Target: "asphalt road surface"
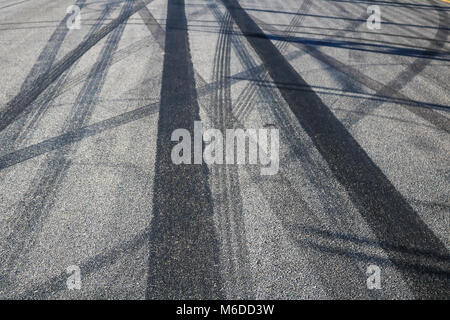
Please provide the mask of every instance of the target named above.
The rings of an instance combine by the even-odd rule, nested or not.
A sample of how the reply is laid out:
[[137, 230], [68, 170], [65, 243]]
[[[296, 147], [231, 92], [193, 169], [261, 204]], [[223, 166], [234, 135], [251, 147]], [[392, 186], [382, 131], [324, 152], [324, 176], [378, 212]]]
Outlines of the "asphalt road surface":
[[[0, 0], [0, 299], [450, 299], [450, 2], [436, 0], [201, 0]], [[173, 131], [183, 128], [193, 133], [194, 121], [202, 121], [203, 129], [277, 129], [279, 133], [279, 171], [273, 175], [261, 175], [261, 164], [175, 164], [171, 159]], [[380, 29], [367, 24], [371, 4], [380, 7]], [[71, 4], [82, 10], [66, 13]]]

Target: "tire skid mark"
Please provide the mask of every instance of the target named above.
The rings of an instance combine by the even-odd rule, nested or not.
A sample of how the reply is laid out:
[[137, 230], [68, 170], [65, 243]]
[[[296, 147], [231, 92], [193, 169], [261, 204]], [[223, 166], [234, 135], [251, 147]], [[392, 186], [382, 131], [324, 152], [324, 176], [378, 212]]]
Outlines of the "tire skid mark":
[[[391, 25], [395, 27], [402, 28], [409, 28], [407, 27], [419, 29], [432, 30], [437, 28], [434, 26], [423, 25], [409, 24], [403, 24], [391, 22], [381, 21], [381, 25]], [[306, 16], [319, 19], [338, 20], [358, 21], [361, 22], [366, 23], [366, 19], [354, 18], [350, 18], [338, 16], [327, 16], [315, 14], [302, 14]], [[258, 9], [254, 8], [245, 8], [246, 11], [264, 12], [281, 13], [292, 15], [296, 15], [296, 13], [290, 12], [279, 12], [271, 10]], [[450, 28], [442, 28], [446, 30], [450, 30]]]
[[[445, 298], [449, 296], [450, 262], [449, 253], [445, 246], [428, 227], [383, 173], [340, 122], [313, 91], [300, 93], [295, 90], [278, 85], [278, 89], [303, 128], [310, 137], [318, 151], [327, 162], [336, 179], [344, 186], [351, 200], [379, 240], [380, 244], [417, 298]], [[303, 87], [308, 85], [304, 80], [279, 52], [260, 28], [241, 7], [236, 0], [222, 0], [236, 23], [265, 64], [276, 83], [289, 83]], [[428, 260], [422, 256], [403, 254], [393, 250], [385, 244], [389, 244], [426, 252], [431, 252], [436, 256], [443, 256], [447, 259], [437, 262]], [[408, 268], [412, 263], [426, 266], [414, 271]], [[439, 274], [436, 270], [443, 270]]]
[[0, 10], [8, 8], [14, 6], [19, 5], [26, 2], [31, 1], [29, 0], [23, 0], [15, 3], [9, 4], [5, 6], [0, 7]]
[[[92, 136], [110, 128], [116, 127], [129, 122], [140, 119], [157, 111], [159, 102], [147, 105], [111, 118], [73, 131], [69, 131], [61, 135], [8, 153], [0, 157], [0, 171], [14, 165], [69, 144], [79, 141], [86, 137]], [[159, 45], [162, 51], [164, 49], [164, 42], [165, 32], [158, 23], [147, 8], [143, 7], [139, 12], [150, 32]], [[131, 52], [131, 54], [147, 46], [148, 38], [145, 38], [115, 52], [110, 64], [110, 66], [126, 58]], [[207, 83], [198, 72], [194, 70], [196, 78], [199, 80], [198, 97], [209, 96], [214, 93], [217, 82]], [[55, 92], [53, 98], [58, 96], [84, 80], [89, 74], [89, 70], [70, 77], [64, 84], [64, 87]], [[231, 84], [239, 82], [239, 77], [244, 77], [252, 74], [255, 72], [259, 73], [264, 71], [262, 64], [251, 69], [243, 71], [236, 74], [234, 79], [229, 79]]]
[[[140, 233], [136, 235], [131, 239], [117, 245], [112, 248], [90, 258], [82, 262], [79, 266], [83, 273], [84, 277], [94, 274], [103, 268], [106, 268], [115, 264], [122, 259], [124, 253], [129, 254], [139, 251], [142, 248], [147, 244], [150, 233], [150, 228], [147, 227]], [[22, 292], [16, 294], [12, 297], [9, 298], [15, 300], [47, 299], [51, 296], [63, 290], [67, 290], [67, 274], [65, 270], [44, 282], [32, 285]]]
[[[288, 146], [300, 161], [301, 165], [305, 167], [305, 174], [308, 178], [311, 184], [313, 184], [319, 192], [323, 193], [324, 199], [334, 199], [334, 203], [340, 203], [342, 199], [337, 198], [335, 193], [328, 184], [328, 177], [322, 175], [326, 168], [318, 168], [317, 164], [305, 150], [309, 150], [307, 146], [301, 142], [301, 139], [297, 129], [292, 123], [291, 117], [288, 115], [286, 110], [281, 105], [282, 97], [274, 90], [266, 90], [266, 88], [260, 86], [256, 86], [258, 94], [261, 99], [270, 105], [270, 110], [276, 118], [280, 128], [280, 134], [282, 138], [289, 142]], [[254, 70], [257, 65], [239, 38], [233, 37], [232, 42], [241, 64], [248, 70]], [[258, 72], [251, 75], [259, 80], [263, 81], [262, 77]], [[243, 119], [236, 117], [242, 124]], [[336, 219], [332, 216], [330, 216], [331, 219]], [[335, 220], [334, 223], [339, 222]]]
[[[248, 251], [243, 218], [243, 208], [238, 171], [235, 166], [220, 165], [213, 166], [211, 176], [213, 193], [218, 195], [218, 199], [213, 199], [215, 215], [218, 220], [218, 229], [221, 236], [222, 248], [222, 262], [224, 285], [227, 299], [251, 299], [252, 286], [248, 266]], [[216, 48], [213, 71], [213, 80], [216, 87], [211, 98], [211, 106], [214, 106], [214, 113], [210, 115], [212, 119], [213, 127], [223, 132], [232, 127], [231, 116], [232, 112], [230, 75], [231, 57], [231, 45], [230, 30], [233, 26], [231, 16], [226, 14], [220, 22], [221, 26]]]
[[[243, 90], [242, 95], [246, 94], [245, 100], [238, 100], [239, 102], [236, 107], [236, 115], [243, 123], [249, 115], [254, 105], [250, 102], [255, 98], [257, 88], [254, 84], [250, 84], [246, 88], [247, 92]], [[305, 15], [296, 15], [286, 30], [282, 32], [287, 35], [287, 41], [278, 42], [274, 45], [284, 54], [289, 44], [289, 39], [294, 38], [296, 28], [302, 25]], [[354, 82], [350, 81], [345, 81], [343, 85], [343, 90], [356, 90], [360, 88], [356, 86]], [[304, 1], [297, 13], [301, 12], [306, 9], [306, 14], [311, 8], [312, 2], [308, 1]], [[359, 21], [351, 21], [349, 27], [348, 27], [350, 31], [354, 30], [362, 23]], [[269, 79], [268, 71], [266, 71], [258, 82], [263, 83]], [[342, 77], [339, 78], [334, 72], [330, 72], [331, 77], [336, 78], [341, 82], [343, 81]], [[303, 56], [307, 52], [300, 51], [297, 57]], [[333, 105], [337, 100], [338, 102], [339, 97], [330, 104]], [[345, 33], [339, 31], [338, 35]]]
[[[229, 59], [229, 53], [225, 54], [225, 58], [219, 58], [224, 47], [230, 50], [230, 39], [236, 49], [241, 51], [241, 61], [243, 56], [248, 55], [246, 52], [242, 53], [244, 44], [239, 40], [229, 36], [233, 34], [233, 24], [228, 26], [230, 15], [222, 15], [215, 3], [208, 6], [213, 13], [217, 21], [222, 21], [221, 30], [218, 42], [218, 49], [216, 52], [215, 62], [213, 74], [217, 76], [213, 79], [213, 84], [217, 87], [216, 100], [211, 104], [220, 108], [214, 110], [214, 114], [218, 114], [220, 119], [225, 125], [215, 122], [215, 127], [224, 129], [227, 128], [233, 128], [237, 123], [232, 111], [230, 92], [231, 86], [228, 67], [223, 67], [223, 59]], [[242, 202], [240, 189], [238, 183], [238, 172], [233, 172], [234, 170], [228, 166], [220, 166], [214, 170], [223, 176], [222, 189], [222, 198], [217, 203], [223, 204], [218, 212], [228, 212], [231, 207], [239, 215], [243, 215]], [[242, 221], [235, 220], [231, 222], [227, 219], [221, 223], [243, 228], [244, 224], [241, 217], [238, 219]], [[256, 63], [250, 64], [243, 64], [249, 70], [257, 70], [259, 74], [264, 69], [258, 67]], [[242, 275], [241, 279], [248, 279], [247, 269], [241, 270], [236, 273]], [[236, 189], [234, 195], [229, 196], [227, 192], [227, 184]], [[238, 261], [245, 261], [244, 264], [248, 263], [244, 253], [237, 257]], [[227, 70], [222, 82], [220, 77], [223, 69]], [[254, 84], [248, 84], [246, 90], [254, 88]], [[229, 201], [239, 199], [236, 204]], [[240, 246], [247, 246], [241, 240]], [[228, 272], [234, 272], [229, 265]], [[242, 229], [243, 238], [245, 239], [245, 231]], [[303, 18], [293, 19], [293, 23]], [[242, 97], [238, 97], [237, 101], [241, 101]], [[306, 6], [309, 6], [309, 1], [306, 1]], [[225, 40], [227, 45], [222, 44]], [[249, 251], [246, 247], [244, 252]], [[230, 226], [228, 229], [234, 230]], [[225, 64], [228, 66], [229, 62]], [[228, 180], [225, 178], [229, 176]]]
[[[340, 74], [333, 72], [335, 70], [329, 70], [328, 74], [339, 83], [342, 83], [342, 90], [353, 92], [363, 91], [361, 84], [350, 79], [352, 78], [344, 77]], [[350, 21], [349, 25], [345, 29], [347, 30], [344, 32], [338, 32], [335, 34], [333, 34], [333, 38], [338, 37], [348, 32], [352, 32], [359, 28], [359, 27], [365, 23], [358, 21]], [[343, 5], [338, 3], [333, 6], [339, 11], [344, 12], [348, 14], [351, 14], [347, 8]], [[334, 101], [329, 102], [330, 107], [334, 106], [336, 102], [338, 102], [341, 97], [337, 96]], [[351, 55], [355, 53], [352, 50], [349, 54]], [[365, 15], [365, 8], [362, 9]], [[365, 16], [361, 17], [365, 19]]]
[[[3, 271], [0, 280], [2, 290], [14, 286], [14, 280], [17, 276], [44, 225], [46, 219], [57, 198], [57, 193], [71, 165], [71, 158], [77, 150], [76, 145], [66, 145], [49, 155], [39, 170], [40, 176], [35, 178], [31, 186], [15, 211], [14, 220], [11, 224], [11, 232], [3, 241], [1, 257], [4, 257]], [[72, 131], [82, 127], [84, 123], [88, 121], [93, 111], [96, 99], [102, 88], [112, 55], [117, 48], [125, 26], [123, 23], [111, 33], [102, 49], [100, 54], [87, 79], [76, 99], [71, 113], [66, 122], [64, 131]], [[113, 6], [108, 5], [104, 10], [99, 19], [99, 23], [93, 27], [92, 33], [100, 26], [102, 21], [111, 13]], [[132, 2], [128, 0], [123, 6], [121, 13], [125, 13], [130, 10]]]
[[[411, 100], [399, 91], [410, 82], [433, 61], [430, 59], [422, 59], [418, 58], [403, 71], [394, 79], [387, 84], [383, 84], [378, 81], [371, 78], [357, 69], [343, 63], [313, 46], [294, 42], [291, 42], [292, 45], [306, 52], [315, 58], [353, 79], [362, 85], [375, 91], [375, 96], [384, 96], [391, 99]], [[432, 124], [438, 129], [446, 132], [450, 132], [450, 119], [440, 114], [434, 110], [426, 107], [402, 105], [404, 108]], [[367, 115], [371, 114], [364, 113], [368, 108], [367, 102], [363, 102], [358, 107], [358, 114], [350, 115], [343, 121], [347, 126], [354, 126]], [[430, 48], [439, 49], [443, 47], [448, 36], [448, 31], [440, 28], [431, 42]], [[273, 32], [276, 27], [268, 25], [263, 21], [253, 16], [251, 17], [265, 30]], [[448, 18], [448, 13], [445, 11], [440, 11], [440, 20], [439, 25], [442, 26]], [[371, 111], [382, 105], [382, 101], [369, 106]], [[277, 31], [278, 35], [282, 35], [281, 31]]]
[[[285, 110], [280, 104], [281, 98], [275, 91], [276, 89], [267, 90], [266, 88], [260, 86], [256, 86], [258, 94], [262, 100], [271, 104], [270, 107], [273, 114], [277, 120], [277, 124], [280, 125], [280, 135], [282, 139], [288, 141], [288, 146], [304, 168], [304, 175], [321, 195], [319, 199], [327, 199], [338, 207], [344, 202], [336, 192], [330, 187], [328, 182], [330, 178], [325, 173], [325, 168], [321, 168], [311, 157], [309, 153], [304, 151], [309, 149], [306, 144], [302, 143], [296, 128], [291, 123], [291, 119], [287, 114]], [[349, 297], [357, 293], [362, 297], [367, 296], [366, 288], [357, 285], [353, 286], [348, 285], [355, 279], [344, 277], [329, 277], [330, 274], [334, 274], [334, 270], [327, 269], [327, 273], [321, 279], [324, 285], [336, 296], [345, 296]], [[264, 179], [264, 183], [272, 187], [268, 188], [261, 187], [266, 197], [270, 202], [272, 211], [281, 217], [282, 222], [286, 221], [286, 212], [279, 209], [280, 198], [273, 199], [273, 190], [276, 190], [277, 181], [272, 179]], [[245, 46], [239, 38], [233, 37], [232, 42], [241, 64], [248, 70], [255, 70], [256, 62], [252, 59], [250, 54], [245, 48]], [[346, 258], [338, 263], [340, 270], [353, 269], [352, 273], [355, 278], [364, 279], [365, 275], [354, 265], [350, 266]], [[326, 215], [332, 222], [331, 226], [323, 226], [323, 228], [331, 228], [344, 224], [336, 218], [332, 211]], [[258, 172], [248, 166], [249, 174], [255, 182], [261, 185]], [[309, 218], [318, 219], [307, 206], [302, 205], [302, 216], [306, 213]], [[295, 198], [298, 202], [306, 203], [299, 194], [295, 191], [296, 196], [291, 199], [287, 197], [283, 200], [289, 203]], [[329, 267], [334, 264], [335, 257], [320, 254], [323, 261], [330, 261]], [[242, 124], [242, 118], [234, 117], [234, 125], [238, 126]], [[285, 176], [280, 172], [281, 179], [284, 184], [290, 184]], [[262, 77], [260, 73], [256, 73], [251, 76], [261, 79]], [[350, 221], [345, 221], [346, 228], [353, 223]], [[299, 207], [295, 203], [287, 208]], [[336, 210], [338, 212], [345, 209], [345, 206]], [[350, 288], [348, 292], [345, 292], [344, 287]], [[323, 266], [317, 267], [317, 273]], [[284, 227], [290, 224], [283, 223]], [[298, 237], [294, 237], [296, 243]], [[358, 283], [364, 283], [363, 280]], [[282, 167], [279, 171], [283, 171]]]
[[[238, 99], [239, 102], [236, 105], [234, 113], [235, 113], [237, 118], [244, 122], [251, 112], [253, 108], [254, 104], [251, 103], [254, 99], [257, 92], [258, 86], [253, 83], [249, 83], [244, 89], [241, 93], [241, 95]], [[304, 15], [295, 15], [291, 22], [284, 32], [289, 40], [294, 34], [294, 30], [300, 25], [301, 25], [305, 17]], [[307, 13], [311, 8], [312, 4], [312, 0], [304, 0], [301, 5], [297, 12], [298, 13], [305, 11]], [[288, 42], [278, 42], [276, 45], [280, 52], [284, 53], [288, 47]], [[270, 78], [266, 70], [258, 79], [258, 81], [265, 81]], [[235, 43], [237, 45], [236, 40]]]
[[[241, 93], [237, 100], [234, 113], [235, 113], [237, 118], [244, 122], [249, 115], [254, 105], [250, 102], [254, 100], [254, 99], [257, 92], [258, 86], [253, 83], [249, 83], [244, 89]], [[297, 27], [301, 25], [304, 19], [305, 15], [296, 15], [292, 20], [290, 24], [284, 32], [282, 33], [287, 34], [288, 39], [293, 37], [294, 31]], [[297, 12], [298, 13], [304, 11], [305, 9], [307, 13], [310, 10], [312, 3], [311, 1], [304, 1]], [[287, 48], [289, 44], [288, 42], [279, 42], [274, 45], [283, 53], [284, 53]], [[269, 74], [261, 69], [262, 76], [258, 78], [258, 82], [263, 83], [269, 79]], [[357, 28], [361, 24], [359, 21], [355, 22], [353, 21], [349, 28], [352, 30]], [[354, 85], [350, 82], [346, 82], [345, 87], [346, 88], [354, 89]], [[235, 47], [239, 47], [242, 48], [242, 44], [237, 44], [238, 40], [234, 41]], [[306, 54], [303, 51], [300, 55]], [[334, 73], [329, 73], [332, 75]]]
[[[311, 8], [311, 3], [304, 7], [302, 3], [302, 6], [297, 12], [296, 18], [298, 18], [296, 23], [292, 25], [292, 27], [286, 38], [286, 41], [281, 42], [277, 42], [275, 45], [280, 48], [280, 52], [284, 53], [289, 45], [291, 40], [295, 39], [296, 29], [302, 26], [302, 23], [306, 15], [299, 14], [305, 10], [307, 11], [303, 13], [308, 13]], [[357, 90], [361, 87], [355, 85], [355, 82], [349, 80], [343, 79], [333, 72], [329, 72], [330, 76], [335, 79], [339, 82], [343, 82], [343, 90]], [[350, 21], [348, 26], [345, 30], [345, 32], [342, 31], [332, 36], [338, 36], [342, 35], [346, 32], [353, 31], [357, 29], [366, 20], [362, 19], [355, 21]], [[349, 13], [344, 6], [338, 4], [334, 4], [338, 9], [343, 12]], [[332, 102], [329, 104], [332, 105], [339, 100], [339, 96]], [[268, 77], [268, 73], [266, 71], [265, 79], [269, 78]], [[307, 53], [302, 50], [302, 55]], [[286, 30], [282, 32], [285, 34]], [[244, 113], [244, 120], [246, 116]]]
[[[123, 48], [116, 51], [109, 65], [113, 65], [123, 60], [145, 48], [147, 48], [150, 46], [149, 41], [149, 37], [146, 37], [131, 44]], [[86, 78], [91, 70], [87, 69], [67, 78], [61, 86], [56, 85], [57, 89], [53, 94], [52, 99], [60, 96], [74, 87], [86, 80]], [[39, 96], [36, 101], [36, 104], [40, 104], [41, 100]], [[42, 95], [45, 95], [45, 90], [44, 92]], [[73, 70], [75, 63], [72, 67]], [[35, 102], [32, 103], [35, 104]]]
[[[35, 81], [41, 76], [48, 74], [55, 61], [57, 55], [67, 35], [69, 30], [66, 26], [69, 15], [66, 15], [56, 28], [56, 29], [50, 37], [47, 43], [41, 52], [35, 63], [26, 77], [19, 91], [29, 90], [31, 89]], [[20, 143], [20, 136], [23, 132], [28, 130], [37, 120], [42, 113], [45, 112], [47, 99], [53, 95], [51, 93], [47, 93], [46, 97], [33, 106], [28, 106], [17, 120], [15, 124], [6, 132], [2, 132], [0, 136], [0, 146], [1, 154], [13, 150], [17, 142]], [[86, 0], [79, 0], [74, 4], [82, 8]]]
[[[149, 30], [153, 37], [154, 41], [156, 41], [159, 46], [164, 53], [165, 45], [165, 38], [166, 34], [158, 22], [146, 6], [143, 6], [142, 10], [138, 11], [141, 18], [144, 22], [148, 30]], [[138, 0], [138, 3], [143, 1], [142, 0]]]
[[[409, 66], [393, 79], [381, 88], [379, 88], [375, 94], [378, 95], [392, 97], [402, 99], [408, 99], [407, 97], [400, 93], [400, 91], [426, 68], [433, 60], [416, 58]], [[450, 119], [440, 114], [434, 110], [426, 108], [421, 108], [406, 105], [402, 106], [409, 111], [434, 125], [441, 130], [450, 133]], [[381, 106], [382, 102], [368, 104], [367, 102], [363, 102], [356, 107], [356, 113], [351, 113], [344, 119], [342, 121], [346, 126], [350, 127], [354, 126], [367, 116], [373, 114], [375, 110]], [[433, 39], [430, 43], [430, 47], [433, 52], [443, 48], [448, 37], [449, 31], [442, 28], [442, 26], [446, 25], [449, 18], [447, 11], [439, 11], [439, 28]], [[365, 111], [369, 109], [369, 112], [361, 113]]]
[[[49, 71], [37, 77], [25, 90], [21, 90], [13, 99], [8, 102], [3, 110], [0, 111], [0, 132], [6, 128], [17, 119], [32, 102], [53, 82], [76, 61], [98, 42], [127, 20], [132, 15], [142, 8], [143, 4], [133, 5], [132, 9], [128, 10], [92, 35], [58, 61], [53, 66]], [[145, 5], [151, 2], [153, 0], [145, 0]]]
[[[159, 102], [155, 102], [121, 114], [105, 120], [71, 131], [66, 132], [60, 135], [26, 147], [8, 153], [0, 157], [0, 171], [53, 150], [59, 149], [64, 146], [75, 142], [80, 141], [86, 137], [89, 137], [110, 129], [142, 118], [157, 112], [159, 107]], [[195, 75], [199, 83], [198, 92], [198, 97], [204, 97], [209, 96], [214, 93], [214, 89], [215, 83], [208, 83], [203, 79], [199, 73], [195, 71]], [[239, 82], [238, 77], [243, 77], [250, 76], [252, 72], [261, 72], [263, 66], [259, 65], [251, 70], [247, 70], [237, 73], [235, 79], [229, 79], [232, 84]], [[116, 62], [113, 58], [110, 64], [111, 66]], [[83, 75], [80, 79], [85, 77], [84, 72]]]

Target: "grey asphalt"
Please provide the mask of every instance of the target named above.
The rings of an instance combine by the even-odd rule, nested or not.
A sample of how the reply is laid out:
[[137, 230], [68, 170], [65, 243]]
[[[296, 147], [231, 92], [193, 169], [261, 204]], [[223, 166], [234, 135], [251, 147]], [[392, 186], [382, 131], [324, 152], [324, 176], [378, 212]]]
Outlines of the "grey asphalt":
[[[450, 3], [439, 0], [128, 0], [106, 1], [74, 0], [0, 0], [0, 299], [450, 299]], [[206, 130], [277, 128], [280, 136], [280, 172], [268, 177], [260, 174], [260, 165], [173, 164], [171, 132], [182, 127], [193, 133], [194, 121], [201, 121]], [[81, 7], [81, 29], [68, 29], [66, 9], [72, 4]], [[369, 29], [366, 23], [369, 5], [381, 7], [381, 29]], [[81, 289], [69, 290], [66, 281], [72, 275], [65, 270], [72, 265], [80, 267]], [[380, 268], [381, 289], [371, 289], [366, 285], [371, 264]]]

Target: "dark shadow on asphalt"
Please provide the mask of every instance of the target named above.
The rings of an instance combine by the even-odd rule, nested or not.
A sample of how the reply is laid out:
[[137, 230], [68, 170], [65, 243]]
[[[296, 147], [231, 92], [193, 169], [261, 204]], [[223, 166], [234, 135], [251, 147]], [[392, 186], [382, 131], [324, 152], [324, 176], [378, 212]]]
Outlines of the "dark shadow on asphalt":
[[146, 299], [217, 299], [222, 297], [221, 288], [222, 284], [219, 267], [219, 257], [220, 251], [213, 218], [212, 200], [208, 177], [209, 173], [207, 164], [174, 164], [171, 158], [172, 147], [178, 142], [171, 142], [171, 135], [177, 129], [183, 128], [188, 130], [193, 138], [194, 121], [200, 120], [193, 68], [190, 52], [184, 4], [184, 0], [171, 0], [168, 4], [165, 49], [161, 94], [161, 102], [159, 116], [154, 185], [153, 212], [149, 242], [150, 250]]

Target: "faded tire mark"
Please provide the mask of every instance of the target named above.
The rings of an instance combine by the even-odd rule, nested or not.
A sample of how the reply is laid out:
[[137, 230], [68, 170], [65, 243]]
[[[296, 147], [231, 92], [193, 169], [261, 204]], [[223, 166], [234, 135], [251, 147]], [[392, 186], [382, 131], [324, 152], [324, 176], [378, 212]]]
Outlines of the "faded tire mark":
[[[97, 43], [120, 25], [126, 21], [129, 17], [142, 8], [143, 4], [135, 5], [105, 26], [98, 31], [67, 54], [59, 61], [47, 72], [38, 76], [36, 80], [31, 83], [29, 87], [19, 92], [12, 100], [8, 102], [4, 109], [0, 113], [0, 131], [2, 131], [12, 123], [26, 108], [33, 101], [52, 83], [66, 70], [85, 53]], [[146, 5], [153, 0], [147, 0], [143, 3]]]

